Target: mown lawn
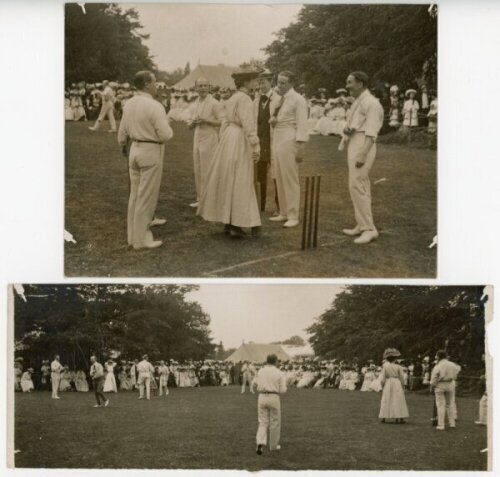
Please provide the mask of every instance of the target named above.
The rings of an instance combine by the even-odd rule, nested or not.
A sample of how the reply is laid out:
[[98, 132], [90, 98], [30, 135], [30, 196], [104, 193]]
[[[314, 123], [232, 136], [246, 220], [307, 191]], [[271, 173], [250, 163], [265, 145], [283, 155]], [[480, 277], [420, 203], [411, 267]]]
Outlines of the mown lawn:
[[288, 230], [268, 220], [274, 211], [271, 205], [263, 216], [263, 233], [259, 239], [230, 240], [222, 234], [220, 225], [203, 222], [188, 205], [194, 200], [194, 181], [192, 167], [192, 134], [184, 124], [174, 124], [175, 137], [167, 144], [163, 179], [157, 215], [167, 219], [167, 225], [155, 229], [155, 236], [165, 242], [160, 249], [133, 252], [126, 244], [126, 214], [128, 195], [128, 179], [127, 160], [121, 156], [114, 134], [107, 133], [105, 126], [97, 134], [87, 130], [88, 123], [66, 123], [65, 226], [78, 242], [65, 244], [65, 272], [67, 276], [277, 277], [432, 278], [436, 276], [436, 249], [428, 247], [437, 231], [437, 200], [436, 155], [434, 151], [403, 146], [379, 144], [376, 162], [371, 174], [372, 182], [385, 179], [372, 187], [374, 215], [380, 232], [380, 238], [367, 246], [356, 246], [351, 239], [342, 235], [341, 230], [354, 225], [352, 206], [347, 188], [347, 170], [345, 153], [337, 150], [339, 139], [332, 137], [313, 136], [307, 146], [307, 160], [301, 165], [300, 176], [322, 175], [319, 238], [319, 249], [300, 252], [301, 227]]
[[456, 429], [438, 433], [430, 424], [432, 397], [427, 394], [406, 394], [411, 417], [406, 425], [382, 424], [377, 420], [380, 394], [332, 390], [292, 389], [282, 399], [282, 451], [256, 456], [255, 445], [257, 397], [249, 394], [240, 395], [237, 385], [226, 388], [203, 388], [173, 389], [167, 398], [154, 397], [149, 401], [138, 401], [135, 391], [110, 395], [111, 405], [106, 408], [93, 408], [93, 393], [62, 393], [60, 401], [51, 400], [48, 392], [15, 395], [15, 447], [19, 452], [15, 454], [15, 467], [120, 468], [207, 468], [259, 470], [266, 469], [297, 470], [301, 469], [364, 470], [486, 470], [487, 454], [479, 452], [487, 446], [486, 428], [474, 425], [478, 400], [460, 397], [457, 402], [459, 418]]

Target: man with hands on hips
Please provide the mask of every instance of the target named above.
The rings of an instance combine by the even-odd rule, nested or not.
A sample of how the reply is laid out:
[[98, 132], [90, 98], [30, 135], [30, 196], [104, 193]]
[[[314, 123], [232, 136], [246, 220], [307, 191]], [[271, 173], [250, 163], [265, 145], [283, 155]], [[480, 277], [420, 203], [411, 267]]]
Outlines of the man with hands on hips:
[[349, 189], [354, 208], [356, 225], [353, 229], [344, 229], [343, 234], [350, 236], [360, 236], [353, 241], [357, 244], [367, 244], [379, 236], [373, 220], [371, 201], [371, 190], [369, 173], [374, 162], [376, 154], [376, 139], [383, 123], [383, 109], [378, 99], [373, 96], [368, 89], [368, 75], [361, 71], [355, 71], [348, 75], [346, 86], [350, 93], [355, 99], [348, 113], [346, 126], [344, 132], [343, 144], [347, 141], [347, 156], [349, 176]]

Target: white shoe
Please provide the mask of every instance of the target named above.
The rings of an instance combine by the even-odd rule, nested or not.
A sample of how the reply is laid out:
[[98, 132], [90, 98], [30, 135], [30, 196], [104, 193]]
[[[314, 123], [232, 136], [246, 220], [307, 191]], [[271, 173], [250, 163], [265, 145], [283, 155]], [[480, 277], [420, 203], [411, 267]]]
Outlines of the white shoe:
[[109, 404], [109, 400], [106, 400], [104, 404], [104, 405], [106, 408]]
[[99, 404], [96, 404], [92, 407], [96, 408], [101, 407]]
[[62, 399], [58, 396], [51, 398], [54, 399], [58, 399], [56, 400]]
[[354, 243], [359, 244], [366, 244], [377, 238], [379, 234], [376, 230], [369, 230], [367, 231], [363, 231], [363, 232], [360, 237], [354, 240]]
[[283, 225], [283, 227], [289, 228], [296, 227], [299, 223], [299, 221], [294, 219], [289, 219], [291, 220], [287, 220]]
[[197, 208], [199, 206], [199, 202], [197, 201], [195, 202], [194, 202], [190, 204], [188, 205], [193, 208]]
[[88, 129], [95, 132], [96, 131], [98, 130], [94, 127], [88, 127]]
[[343, 234], [344, 234], [348, 236], [353, 236], [360, 235], [362, 232], [359, 227], [360, 226], [357, 226], [352, 229], [344, 229], [342, 230]]
[[437, 425], [436, 430], [440, 431], [444, 431], [446, 429], [443, 427], [438, 426]]
[[166, 219], [156, 218], [155, 218], [150, 222], [150, 226], [160, 226], [166, 224]]
[[134, 246], [132, 247], [136, 250], [147, 248], [145, 249], [152, 249], [160, 247], [162, 245], [162, 241], [158, 240], [157, 240], [141, 246]]
[[107, 131], [109, 132], [107, 133], [116, 133], [117, 131], [115, 128], [114, 130], [112, 129]]
[[279, 214], [280, 215], [273, 216], [269, 218], [270, 221], [277, 222], [285, 222], [287, 221], [287, 217], [283, 215]]

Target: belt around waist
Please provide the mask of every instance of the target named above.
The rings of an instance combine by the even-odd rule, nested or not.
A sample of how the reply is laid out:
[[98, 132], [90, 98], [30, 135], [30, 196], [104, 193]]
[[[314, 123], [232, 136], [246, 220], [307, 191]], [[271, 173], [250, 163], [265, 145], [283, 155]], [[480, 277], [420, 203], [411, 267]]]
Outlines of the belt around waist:
[[258, 393], [261, 394], [273, 394], [277, 395], [281, 394], [279, 392], [267, 391], [262, 391]]
[[162, 145], [164, 143], [158, 142], [160, 141], [146, 140], [138, 140], [134, 139], [131, 141], [138, 143], [146, 143]]

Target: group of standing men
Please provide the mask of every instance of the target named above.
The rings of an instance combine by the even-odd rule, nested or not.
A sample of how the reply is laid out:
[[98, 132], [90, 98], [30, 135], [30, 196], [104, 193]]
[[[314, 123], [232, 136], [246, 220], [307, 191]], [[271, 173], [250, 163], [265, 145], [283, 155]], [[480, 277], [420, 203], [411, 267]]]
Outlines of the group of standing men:
[[[193, 159], [196, 190], [196, 201], [189, 205], [198, 208], [198, 214], [207, 220], [225, 223], [225, 231], [237, 232], [231, 236], [242, 237], [242, 226], [257, 231], [260, 224], [246, 209], [253, 211], [253, 204], [245, 203], [256, 201], [259, 194], [252, 194], [237, 198], [228, 196], [239, 193], [234, 187], [242, 177], [234, 179], [225, 195], [207, 192], [209, 205], [200, 204], [210, 175], [214, 176], [211, 187], [220, 191], [224, 181], [232, 181], [231, 174], [238, 174], [237, 165], [224, 158], [223, 165], [214, 166], [214, 157], [224, 155], [231, 138], [223, 144], [225, 130], [234, 125], [244, 130], [245, 140], [249, 145], [248, 161], [255, 161], [257, 165], [250, 173], [243, 176], [244, 182], [251, 181], [251, 187], [255, 189], [255, 175], [260, 186], [260, 202], [256, 208], [262, 212], [266, 209], [268, 175], [274, 179], [277, 211], [269, 220], [282, 223], [287, 229], [299, 225], [300, 195], [299, 166], [305, 156], [305, 144], [308, 140], [308, 107], [305, 98], [294, 90], [294, 74], [288, 71], [279, 72], [274, 89], [272, 82], [273, 74], [268, 71], [254, 71], [253, 75], [244, 69], [234, 73], [233, 78], [257, 79], [259, 93], [251, 102], [253, 125], [243, 125], [238, 117], [243, 117], [243, 111], [231, 109], [236, 103], [241, 110], [251, 105], [232, 98], [220, 103], [209, 94], [210, 84], [206, 79], [199, 78], [196, 85], [198, 96], [193, 105], [188, 123], [194, 131]], [[128, 243], [136, 249], [159, 247], [163, 242], [154, 239], [150, 227], [163, 224], [167, 221], [155, 217], [160, 187], [165, 143], [174, 136], [164, 109], [154, 98], [156, 94], [156, 81], [153, 73], [144, 71], [136, 74], [134, 81], [138, 93], [126, 103], [117, 138], [124, 153], [128, 157], [131, 186], [128, 213]], [[383, 110], [378, 100], [368, 91], [368, 76], [360, 71], [349, 74], [346, 85], [355, 100], [348, 116], [342, 144], [347, 147], [349, 178], [349, 189], [354, 208], [356, 227], [342, 231], [348, 236], [358, 236], [354, 242], [361, 244], [368, 243], [379, 236], [372, 217], [369, 172], [375, 159], [376, 149], [375, 141], [383, 122]], [[233, 217], [240, 214], [241, 201], [245, 213], [254, 218], [245, 220], [238, 217], [239, 223], [232, 223]], [[237, 91], [250, 95], [248, 81]], [[224, 209], [223, 214], [210, 209]]]

